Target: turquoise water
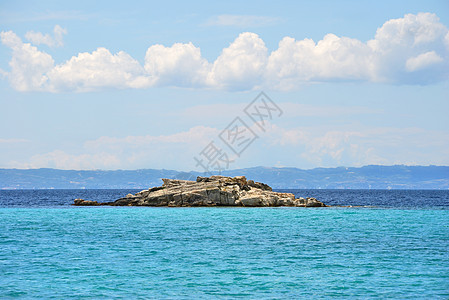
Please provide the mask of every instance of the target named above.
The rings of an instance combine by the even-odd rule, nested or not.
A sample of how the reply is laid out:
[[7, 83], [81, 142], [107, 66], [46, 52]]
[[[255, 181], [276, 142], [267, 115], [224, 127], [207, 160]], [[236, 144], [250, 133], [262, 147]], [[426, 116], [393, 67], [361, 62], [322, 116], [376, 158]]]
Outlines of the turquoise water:
[[237, 297], [258, 298], [335, 298], [340, 297], [363, 298], [449, 298], [449, 209], [310, 208], [156, 208], [118, 207], [64, 207], [56, 208], [0, 208], [0, 298], [56, 298], [60, 299], [81, 298], [233, 298]]

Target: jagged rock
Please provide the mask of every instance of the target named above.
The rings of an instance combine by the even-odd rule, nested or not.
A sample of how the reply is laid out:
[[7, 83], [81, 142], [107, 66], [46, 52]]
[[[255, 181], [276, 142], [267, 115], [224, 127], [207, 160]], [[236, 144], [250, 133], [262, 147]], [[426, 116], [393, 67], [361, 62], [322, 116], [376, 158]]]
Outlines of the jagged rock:
[[98, 206], [102, 204], [96, 201], [92, 201], [81, 199], [75, 199], [74, 201], [74, 205], [81, 206]]
[[253, 180], [249, 180], [247, 181], [249, 186], [252, 187], [258, 188], [266, 191], [272, 191], [272, 188], [266, 184], [265, 183], [255, 182]]
[[95, 201], [89, 201], [81, 199], [75, 199], [74, 205], [81, 206], [107, 205], [114, 206], [169, 206], [173, 207], [186, 206], [246, 206], [250, 207], [271, 206], [320, 207], [327, 206], [314, 198], [302, 198], [296, 199], [294, 194], [273, 192], [271, 188], [266, 184], [247, 179], [243, 176], [232, 177], [218, 176], [212, 176], [210, 177], [198, 177], [196, 181], [169, 179], [162, 179], [164, 184], [160, 187], [155, 187], [139, 192], [134, 195], [130, 194], [113, 202], [99, 203]]

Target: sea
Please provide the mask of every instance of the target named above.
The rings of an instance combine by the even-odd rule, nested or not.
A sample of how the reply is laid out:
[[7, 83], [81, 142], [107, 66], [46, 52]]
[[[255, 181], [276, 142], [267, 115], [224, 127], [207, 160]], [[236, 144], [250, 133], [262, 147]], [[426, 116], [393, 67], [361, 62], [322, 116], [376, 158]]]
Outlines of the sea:
[[207, 207], [187, 208], [145, 207], [71, 207], [75, 198], [100, 201], [112, 201], [137, 190], [0, 190], [0, 299], [232, 299], [237, 298], [260, 299], [325, 299], [344, 298], [367, 299], [391, 298], [396, 299], [449, 299], [449, 190], [279, 190], [293, 193], [299, 197], [313, 197], [333, 207], [321, 208], [275, 208]]

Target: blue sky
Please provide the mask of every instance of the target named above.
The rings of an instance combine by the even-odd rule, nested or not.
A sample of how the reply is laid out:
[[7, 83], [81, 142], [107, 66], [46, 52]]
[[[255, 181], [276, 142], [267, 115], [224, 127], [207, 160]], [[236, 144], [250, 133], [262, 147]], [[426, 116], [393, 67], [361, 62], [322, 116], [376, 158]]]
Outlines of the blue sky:
[[[206, 158], [203, 151], [211, 143], [232, 161], [225, 167], [279, 166], [304, 168], [365, 165], [370, 164], [449, 165], [449, 32], [449, 4], [445, 1], [274, 1], [180, 2], [175, 1], [111, 3], [107, 1], [2, 1], [0, 5], [0, 168], [125, 169], [154, 168], [203, 171], [194, 158]], [[257, 138], [237, 157], [220, 135], [236, 117], [241, 117]], [[262, 129], [244, 113], [244, 109], [261, 91], [265, 92], [284, 113], [266, 120]]]

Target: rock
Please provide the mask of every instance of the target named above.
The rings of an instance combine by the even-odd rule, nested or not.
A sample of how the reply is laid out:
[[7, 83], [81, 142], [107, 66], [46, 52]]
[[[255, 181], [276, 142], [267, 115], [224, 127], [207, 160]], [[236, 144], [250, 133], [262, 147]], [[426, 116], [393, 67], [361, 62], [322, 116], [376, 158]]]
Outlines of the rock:
[[92, 201], [81, 199], [75, 199], [74, 201], [74, 205], [81, 206], [98, 206], [101, 204], [96, 201]]
[[281, 206], [308, 207], [325, 207], [326, 205], [314, 198], [302, 198], [296, 199], [294, 194], [273, 192], [271, 187], [263, 183], [248, 180], [243, 176], [232, 177], [218, 176], [213, 176], [209, 177], [197, 177], [196, 181], [172, 179], [162, 179], [164, 184], [160, 187], [155, 187], [139, 192], [134, 195], [130, 194], [113, 202], [100, 203], [81, 199], [75, 199], [74, 205], [79, 206], [94, 206], [99, 205], [122, 206], [168, 206], [172, 207], [191, 206], [234, 206], [263, 207], [268, 206], [272, 207]]
[[251, 187], [253, 187], [268, 191], [272, 191], [272, 188], [266, 184], [258, 182], [254, 182], [253, 180], [248, 180], [248, 185]]

